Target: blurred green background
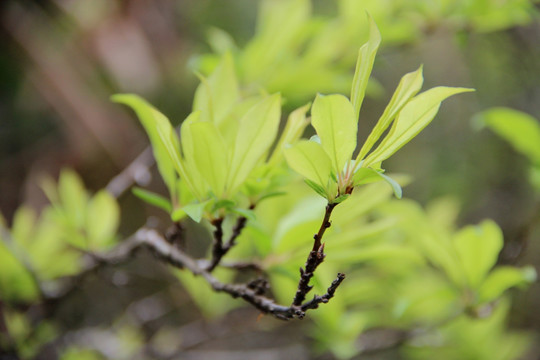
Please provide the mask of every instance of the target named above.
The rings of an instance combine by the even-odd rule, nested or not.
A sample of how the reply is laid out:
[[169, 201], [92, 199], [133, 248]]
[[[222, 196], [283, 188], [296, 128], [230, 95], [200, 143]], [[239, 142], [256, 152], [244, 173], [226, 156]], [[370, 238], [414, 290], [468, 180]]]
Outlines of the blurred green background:
[[[230, 33], [240, 48], [250, 40], [255, 28], [258, 0], [183, 0], [179, 1], [133, 0], [119, 1], [103, 0], [81, 1], [74, 0], [4, 1], [0, 5], [0, 210], [9, 222], [19, 204], [26, 203], [39, 210], [46, 202], [38, 184], [43, 174], [57, 175], [62, 167], [71, 167], [81, 174], [89, 189], [100, 190], [146, 148], [149, 142], [136, 121], [108, 100], [111, 94], [130, 91], [144, 96], [178, 125], [190, 112], [193, 95], [198, 80], [193, 71], [204, 67], [204, 55], [213, 51], [206, 42], [208, 30], [214, 26]], [[436, 85], [475, 87], [476, 93], [447, 100], [433, 124], [384, 165], [393, 172], [411, 173], [415, 179], [403, 194], [424, 204], [442, 196], [453, 196], [462, 204], [459, 224], [476, 223], [485, 218], [494, 219], [503, 229], [507, 245], [500, 258], [501, 263], [540, 265], [539, 199], [528, 182], [528, 162], [493, 133], [474, 129], [473, 114], [493, 106], [508, 106], [540, 118], [540, 28], [539, 5], [526, 1], [471, 1], [469, 7], [446, 1], [365, 1], [382, 31], [383, 41], [373, 72], [377, 85], [364, 105], [359, 134], [366, 137], [402, 75], [424, 64], [425, 89]], [[143, 334], [162, 327], [164, 345], [181, 337], [187, 359], [235, 359], [244, 349], [251, 358], [309, 358], [311, 344], [298, 322], [283, 325], [245, 315], [245, 310], [236, 310], [223, 319], [205, 322], [175, 280], [149, 258], [141, 257], [121, 270], [94, 274], [54, 314], [63, 327], [63, 337], [50, 347], [67, 343], [102, 343], [119, 352], [112, 340], [106, 343], [108, 327], [125, 330], [125, 338], [141, 336], [129, 333], [129, 318], [121, 323], [111, 321], [127, 309], [143, 326]], [[518, 294], [512, 310], [511, 327], [540, 332], [540, 289], [536, 284], [525, 293]], [[122, 197], [122, 234], [128, 235], [156, 213], [128, 193]], [[313, 1], [314, 13], [322, 19], [338, 13], [335, 1]], [[151, 179], [141, 173], [142, 180], [157, 191], [164, 190], [154, 171]], [[490, 3], [508, 4], [495, 15], [483, 16]], [[365, 359], [395, 359], [393, 351], [361, 356]], [[538, 345], [526, 359], [537, 359], [540, 354]], [[363, 24], [365, 14], [348, 14], [352, 18]], [[535, 224], [525, 239], [520, 235], [531, 223]], [[351, 48], [353, 55], [365, 39], [361, 38]], [[113, 277], [114, 290], [101, 279]], [[127, 280], [121, 277], [127, 272], [136, 274]], [[167, 293], [167, 297], [154, 297], [154, 293]], [[327, 353], [318, 359], [332, 358]], [[48, 359], [46, 351], [40, 358]]]

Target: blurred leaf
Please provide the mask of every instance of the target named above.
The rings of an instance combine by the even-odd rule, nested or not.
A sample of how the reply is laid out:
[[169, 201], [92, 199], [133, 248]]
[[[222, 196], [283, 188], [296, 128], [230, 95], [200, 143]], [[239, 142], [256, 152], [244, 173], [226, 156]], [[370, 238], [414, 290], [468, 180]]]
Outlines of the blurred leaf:
[[210, 122], [194, 122], [190, 127], [193, 143], [198, 145], [194, 149], [194, 158], [195, 164], [199, 172], [208, 183], [214, 194], [220, 199], [225, 191], [225, 186], [230, 166], [228, 160], [228, 153], [223, 140], [215, 125]]
[[149, 204], [160, 208], [168, 213], [172, 212], [172, 205], [170, 201], [166, 198], [160, 195], [138, 187], [134, 187], [132, 190], [133, 194], [142, 200]]
[[409, 100], [418, 93], [423, 84], [422, 67], [413, 72], [407, 74], [403, 76], [390, 101], [373, 129], [366, 140], [359, 153], [357, 158], [357, 162], [364, 158], [376, 143], [392, 122], [398, 113]]
[[486, 303], [497, 299], [507, 290], [514, 287], [532, 283], [536, 280], [536, 270], [531, 265], [523, 268], [518, 268], [506, 266], [501, 266], [493, 270], [484, 281], [478, 290], [480, 303]]
[[359, 115], [368, 82], [373, 66], [376, 54], [381, 41], [381, 35], [376, 25], [371, 16], [368, 16], [369, 22], [369, 38], [367, 43], [360, 48], [356, 65], [356, 68], [353, 80], [351, 92], [351, 101], [354, 109], [353, 114], [355, 120], [357, 120]]
[[63, 213], [73, 227], [83, 227], [86, 215], [86, 204], [88, 200], [88, 194], [87, 194], [83, 183], [79, 176], [74, 171], [67, 169], [63, 169], [60, 175], [58, 185], [58, 192], [61, 203], [63, 209]]
[[277, 133], [280, 119], [281, 105], [281, 99], [279, 94], [275, 94], [264, 99], [256, 104], [242, 117], [237, 135], [229, 171], [228, 184], [228, 189], [232, 192], [242, 184], [256, 165], [267, 152], [274, 141]]
[[330, 159], [334, 170], [337, 174], [341, 174], [347, 161], [351, 160], [352, 154], [356, 147], [357, 122], [352, 105], [347, 98], [342, 95], [329, 95], [325, 96], [319, 95], [315, 99], [311, 113], [312, 115], [312, 124], [321, 140], [322, 147]]
[[483, 112], [475, 116], [475, 120], [481, 122], [487, 126], [498, 135], [507, 141], [519, 152], [527, 157], [532, 163], [540, 166], [540, 124], [538, 120], [526, 113], [508, 108], [496, 107]]
[[490, 269], [495, 265], [500, 251], [503, 245], [503, 236], [499, 227], [493, 221], [487, 220], [478, 225], [465, 227], [454, 236], [453, 243], [456, 250], [460, 258], [467, 279], [470, 286], [474, 289], [479, 287], [487, 275]]
[[101, 360], [105, 358], [97, 351], [86, 349], [82, 349], [77, 347], [70, 347], [63, 352], [59, 360]]
[[111, 245], [114, 240], [119, 225], [120, 211], [118, 204], [114, 198], [105, 190], [101, 190], [88, 202], [86, 224], [86, 232], [89, 242], [89, 247], [93, 250], [103, 250]]
[[245, 78], [250, 82], [259, 80], [262, 78], [275, 75], [273, 71], [269, 72], [269, 69], [274, 69], [279, 62], [280, 57], [292, 50], [299, 39], [302, 30], [309, 17], [311, 9], [311, 2], [308, 0], [298, 0], [284, 1], [266, 0], [261, 3], [258, 14], [256, 33], [253, 39], [251, 40], [242, 53], [241, 68]]
[[393, 125], [388, 134], [381, 143], [364, 161], [363, 166], [368, 167], [372, 164], [384, 161], [412, 139], [431, 122], [437, 113], [442, 101], [451, 96], [460, 93], [473, 91], [472, 89], [444, 87], [435, 87], [418, 95], [408, 102], [399, 113]]
[[256, 220], [256, 216], [253, 210], [240, 208], [232, 208], [231, 211], [249, 220], [254, 221]]
[[193, 220], [196, 222], [200, 222], [204, 213], [205, 206], [211, 201], [209, 200], [199, 203], [189, 204], [182, 207], [176, 210], [172, 213], [171, 217], [173, 221], [178, 221], [182, 218], [184, 214], [189, 216]]
[[30, 272], [25, 267], [9, 250], [5, 243], [6, 239], [2, 239], [0, 234], [0, 262], [2, 269], [0, 272], [0, 299], [8, 303], [31, 302], [37, 300], [39, 293], [37, 286]]
[[235, 41], [230, 34], [223, 30], [215, 27], [211, 27], [206, 31], [207, 40], [214, 53], [219, 54], [225, 54], [226, 52], [234, 50], [236, 47]]
[[284, 154], [288, 164], [291, 168], [311, 182], [314, 183], [324, 191], [325, 197], [333, 196], [327, 192], [327, 186], [332, 168], [331, 160], [323, 149], [322, 146], [315, 142], [311, 141], [302, 140], [292, 147], [285, 149]]
[[18, 243], [24, 246], [30, 246], [33, 240], [33, 236], [35, 231], [35, 226], [37, 221], [37, 217], [33, 209], [23, 205], [18, 208], [14, 214], [11, 232], [13, 239]]

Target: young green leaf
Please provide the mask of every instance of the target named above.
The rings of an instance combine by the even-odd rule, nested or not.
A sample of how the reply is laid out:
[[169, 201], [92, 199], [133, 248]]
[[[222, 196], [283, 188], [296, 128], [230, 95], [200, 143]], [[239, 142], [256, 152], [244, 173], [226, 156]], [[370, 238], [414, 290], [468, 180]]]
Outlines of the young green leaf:
[[271, 165], [275, 165], [281, 158], [282, 160], [283, 151], [286, 145], [292, 144], [298, 140], [301, 137], [304, 130], [309, 123], [309, 119], [305, 116], [307, 112], [311, 106], [311, 104], [307, 104], [293, 111], [289, 116], [286, 124], [278, 143], [275, 148], [268, 162], [270, 166]]
[[490, 269], [495, 265], [499, 253], [503, 245], [503, 237], [502, 232], [498, 226], [492, 221], [487, 220], [476, 226], [470, 226], [463, 229], [457, 233], [453, 241], [454, 246], [461, 261], [469, 285], [473, 288], [480, 286]]
[[395, 180], [381, 172], [371, 169], [373, 171], [384, 180], [391, 186], [393, 191], [396, 198], [401, 199], [402, 197], [402, 189], [401, 187]]
[[193, 186], [198, 194], [206, 194], [208, 187], [206, 180], [202, 177], [197, 168], [195, 157], [195, 144], [193, 138], [191, 127], [192, 124], [200, 121], [201, 115], [201, 111], [195, 111], [190, 114], [182, 123], [180, 132], [182, 153], [184, 156], [183, 161], [186, 172], [190, 174]]
[[2, 265], [2, 271], [0, 271], [0, 299], [8, 303], [12, 302], [33, 301], [37, 299], [39, 295], [38, 288], [30, 272], [25, 267], [11, 252], [6, 245], [0, 234], [0, 262]]
[[190, 127], [193, 142], [198, 145], [194, 149], [194, 158], [195, 164], [200, 174], [205, 178], [214, 194], [219, 198], [222, 196], [224, 191], [229, 167], [227, 150], [223, 140], [214, 123], [208, 122], [194, 122]]
[[103, 248], [109, 246], [114, 239], [119, 224], [120, 214], [120, 210], [117, 202], [107, 191], [101, 190], [88, 202], [87, 211], [86, 224], [85, 228], [88, 239], [89, 247], [93, 250], [103, 250]]
[[364, 160], [363, 167], [370, 167], [371, 164], [384, 161], [412, 139], [431, 122], [437, 113], [442, 101], [451, 96], [460, 93], [474, 91], [474, 89], [445, 87], [435, 87], [416, 96], [405, 105], [398, 115], [389, 133], [377, 148]]
[[193, 111], [201, 111], [201, 120], [214, 122], [216, 125], [221, 123], [226, 116], [239, 99], [240, 95], [238, 81], [236, 77], [233, 60], [230, 53], [226, 52], [223, 56], [219, 64], [208, 79], [201, 78], [201, 83], [198, 87], [195, 93], [193, 107]]
[[498, 267], [491, 272], [479, 288], [479, 302], [484, 303], [492, 301], [498, 298], [507, 290], [513, 287], [531, 283], [536, 280], [536, 271], [531, 265], [523, 268], [518, 268], [507, 266], [501, 266], [503, 267]]
[[205, 207], [211, 201], [209, 200], [203, 202], [190, 204], [186, 205], [181, 208], [175, 210], [171, 215], [171, 219], [176, 222], [183, 218], [186, 214], [187, 215], [196, 222], [200, 222], [204, 213]]
[[391, 124], [395, 117], [407, 102], [420, 91], [423, 83], [422, 68], [422, 67], [413, 72], [407, 74], [403, 76], [390, 101], [377, 123], [369, 135], [361, 149], [357, 158], [357, 163], [366, 156], [382, 135]]
[[278, 129], [281, 110], [281, 99], [279, 94], [275, 94], [264, 99], [256, 104], [244, 115], [240, 121], [240, 126], [237, 134], [228, 177], [227, 187], [229, 191], [233, 191], [243, 183], [255, 166], [268, 151], [275, 139]]
[[381, 35], [376, 25], [370, 15], [369, 18], [369, 38], [367, 43], [360, 48], [351, 90], [351, 100], [354, 110], [355, 119], [358, 119], [368, 82], [373, 66], [376, 54], [381, 41]]
[[73, 170], [63, 169], [60, 175], [58, 185], [58, 192], [63, 213], [73, 227], [83, 227], [86, 211], [86, 206], [88, 199], [88, 195], [81, 179]]
[[176, 179], [175, 168], [171, 161], [166, 149], [159, 137], [157, 130], [155, 115], [156, 110], [143, 99], [136, 95], [132, 94], [116, 94], [111, 97], [111, 101], [126, 105], [130, 107], [135, 111], [151, 142], [154, 155], [160, 173], [172, 196], [175, 192], [175, 185]]
[[322, 147], [322, 146], [315, 142], [311, 141], [302, 140], [292, 147], [284, 150], [284, 153], [286, 160], [290, 167], [305, 178], [325, 189], [330, 179], [330, 174], [332, 170], [332, 164], [330, 159]]
[[160, 195], [138, 187], [132, 188], [132, 193], [139, 198], [149, 204], [160, 208], [168, 213], [172, 212], [172, 205], [170, 201], [166, 198]]
[[339, 175], [342, 171], [347, 161], [351, 160], [352, 154], [356, 147], [357, 122], [354, 113], [353, 107], [347, 98], [342, 95], [330, 95], [326, 96], [318, 95], [314, 102], [312, 110], [312, 124], [321, 140], [322, 147], [331, 160], [334, 171]]
[[496, 107], [483, 112], [475, 116], [476, 120], [481, 122], [486, 125], [493, 131], [507, 141], [519, 152], [529, 158], [532, 163], [540, 165], [540, 125], [537, 119], [525, 113], [508, 108]]
[[139, 96], [132, 94], [116, 94], [111, 99], [115, 102], [129, 106], [134, 110], [146, 131], [150, 139], [159, 170], [172, 196], [176, 193], [176, 179], [175, 170], [186, 183], [190, 189], [197, 198], [201, 198], [201, 195], [194, 186], [186, 170], [180, 155], [180, 149], [179, 141], [174, 130], [166, 117], [147, 102]]

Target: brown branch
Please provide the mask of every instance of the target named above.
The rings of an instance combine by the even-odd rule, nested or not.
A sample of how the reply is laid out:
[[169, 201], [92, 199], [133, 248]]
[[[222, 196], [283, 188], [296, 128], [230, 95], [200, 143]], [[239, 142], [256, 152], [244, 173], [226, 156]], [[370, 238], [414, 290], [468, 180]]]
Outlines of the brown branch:
[[[227, 253], [230, 249], [236, 245], [236, 239], [239, 237], [247, 222], [247, 218], [241, 215], [237, 220], [231, 235], [227, 242], [223, 245], [223, 232], [222, 228], [223, 218], [219, 218], [212, 221], [212, 226], [213, 224], [215, 228], [214, 235], [214, 240], [212, 252], [212, 258], [207, 268], [207, 271], [212, 271], [220, 264], [221, 260]], [[253, 204], [249, 206], [249, 210], [253, 210], [256, 206]]]
[[337, 288], [344, 278], [344, 274], [338, 274], [337, 278], [328, 289], [326, 294], [320, 296], [316, 296], [310, 301], [300, 306], [285, 306], [277, 304], [275, 301], [262, 295], [262, 289], [267, 286], [260, 280], [253, 281], [247, 284], [232, 284], [222, 283], [211, 274], [208, 270], [200, 267], [198, 261], [194, 259], [169, 243], [157, 231], [143, 228], [137, 232], [131, 240], [120, 245], [120, 247], [126, 247], [126, 250], [118, 250], [115, 255], [110, 257], [110, 259], [119, 260], [118, 254], [124, 255], [129, 253], [138, 246], [145, 246], [154, 252], [157, 257], [174, 266], [180, 268], [186, 268], [194, 274], [202, 277], [216, 292], [225, 292], [235, 298], [241, 298], [255, 307], [265, 314], [269, 314], [279, 319], [286, 320], [296, 318], [303, 318], [307, 310], [313, 309], [317, 308], [319, 304], [328, 302], [333, 296]]
[[112, 179], [109, 182], [106, 187], [107, 191], [116, 198], [120, 197], [124, 193], [135, 184], [146, 185], [150, 179], [150, 168], [154, 165], [155, 161], [152, 152], [152, 148], [149, 146], [141, 153], [122, 171]]
[[[323, 236], [327, 228], [331, 226], [330, 218], [333, 210], [337, 205], [337, 203], [328, 203], [325, 209], [325, 214], [318, 233], [314, 235], [314, 243], [312, 249], [309, 254], [305, 264], [305, 268], [300, 268], [300, 278], [295, 296], [293, 300], [292, 306], [301, 306], [305, 299], [307, 294], [313, 287], [309, 283], [317, 267], [323, 262], [325, 257], [324, 250], [324, 245], [322, 241]], [[344, 276], [341, 280], [337, 285], [343, 280]], [[338, 274], [338, 276], [344, 274]]]

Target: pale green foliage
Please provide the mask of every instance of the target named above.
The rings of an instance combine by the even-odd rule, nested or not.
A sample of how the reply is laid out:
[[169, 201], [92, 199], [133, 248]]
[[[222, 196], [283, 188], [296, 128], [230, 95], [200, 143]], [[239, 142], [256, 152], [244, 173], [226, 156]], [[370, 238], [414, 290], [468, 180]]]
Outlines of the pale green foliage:
[[[403, 328], [418, 326], [428, 329], [426, 337], [443, 331], [442, 343], [453, 348], [454, 357], [448, 356], [443, 359], [459, 358], [471, 350], [469, 340], [447, 329], [459, 328], [464, 331], [474, 325], [485, 329], [483, 323], [497, 324], [496, 333], [498, 340], [508, 334], [508, 339], [499, 344], [493, 343], [489, 352], [503, 351], [511, 343], [521, 344], [514, 351], [522, 352], [527, 341], [526, 337], [505, 333], [503, 324], [490, 319], [466, 319], [462, 313], [481, 314], [488, 312], [508, 289], [535, 281], [535, 272], [533, 268], [493, 267], [499, 252], [502, 239], [499, 228], [490, 221], [456, 230], [453, 222], [459, 210], [455, 202], [444, 199], [433, 204], [426, 211], [410, 200], [391, 200], [391, 190], [382, 183], [375, 183], [355, 190], [349, 199], [335, 209], [332, 226], [326, 234], [325, 251], [329, 254], [315, 275], [315, 293], [323, 293], [337, 271], [346, 271], [347, 278], [332, 301], [310, 315], [317, 326], [311, 332], [322, 346], [329, 348], [340, 358], [349, 358], [358, 352], [355, 343], [358, 335], [369, 329], [389, 326]], [[269, 273], [274, 291], [279, 300], [286, 303], [297, 286], [297, 270], [311, 246], [310, 236], [319, 224], [325, 202], [319, 197], [309, 196], [309, 190], [300, 183], [292, 183], [287, 186], [289, 197], [270, 199], [255, 209], [257, 217], [241, 240], [245, 247], [239, 253], [238, 259], [245, 255], [250, 239], [258, 246], [254, 256], [264, 259], [263, 264]], [[494, 310], [498, 315], [506, 314], [507, 309]], [[403, 185], [405, 180], [395, 176]]]
[[[443, 325], [437, 334], [425, 334], [414, 343], [404, 348], [405, 359], [416, 360], [424, 360], [439, 359], [444, 360], [463, 359], [496, 360], [511, 360], [521, 358], [526, 352], [533, 340], [531, 336], [523, 332], [506, 330], [510, 310], [509, 301], [504, 299], [489, 317], [478, 319], [473, 319], [463, 316], [450, 323]], [[437, 346], [428, 346], [434, 342], [438, 343]]]
[[[315, 145], [307, 146], [302, 144], [302, 149], [288, 151], [287, 159], [290, 166], [311, 181], [320, 186], [312, 188], [331, 202], [339, 202], [345, 200], [342, 196], [351, 192], [353, 187], [373, 181], [372, 171], [380, 173], [380, 178], [389, 182], [398, 197], [401, 197], [401, 190], [391, 178], [382, 174], [381, 163], [410, 141], [433, 120], [438, 111], [442, 101], [453, 95], [473, 90], [464, 88], [436, 87], [417, 95], [422, 85], [422, 68], [403, 77], [383, 114], [360, 150], [356, 160], [352, 160], [353, 153], [357, 147], [357, 119], [365, 94], [365, 90], [380, 41], [380, 35], [374, 22], [370, 18], [370, 36], [368, 42], [361, 47], [351, 91], [351, 101], [341, 95], [317, 96], [312, 108], [312, 124], [316, 131], [326, 156], [322, 156], [320, 150]], [[390, 125], [388, 133], [375, 150], [371, 150]], [[326, 158], [330, 158], [332, 165], [332, 172], [328, 173], [326, 167]], [[324, 159], [319, 163], [313, 160], [318, 158]], [[368, 169], [371, 171], [359, 171], [363, 169]], [[327, 177], [321, 177], [325, 172]]]
[[[313, 16], [311, 0], [263, 0], [259, 10], [255, 35], [243, 48], [239, 48], [225, 31], [212, 28], [208, 33], [208, 41], [215, 54], [206, 54], [198, 57], [194, 63], [198, 71], [209, 75], [217, 65], [222, 55], [228, 52], [235, 58], [240, 70], [240, 83], [247, 85], [253, 92], [261, 88], [271, 92], [279, 91], [295, 106], [300, 105], [316, 93], [343, 93], [350, 87], [351, 81], [349, 70], [356, 62], [358, 41], [366, 41], [373, 24], [367, 26], [360, 18], [367, 11], [378, 25], [385, 40], [384, 46], [400, 45], [420, 40], [428, 29], [440, 26], [454, 33], [473, 32], [492, 32], [531, 22], [538, 12], [532, 0], [361, 0], [337, 0], [337, 15], [329, 17]], [[366, 91], [372, 94], [381, 94], [380, 85], [372, 78]], [[371, 63], [363, 60], [360, 64], [366, 71], [361, 73], [369, 75]], [[375, 41], [365, 48], [368, 58], [373, 55]], [[362, 91], [354, 92], [363, 97]]]
[[322, 147], [331, 160], [334, 174], [341, 174], [346, 162], [349, 161], [356, 146], [357, 136], [357, 122], [354, 113], [353, 107], [347, 98], [342, 95], [332, 95], [324, 96], [318, 95], [314, 102], [312, 109], [312, 124], [316, 131], [320, 139]]
[[[225, 53], [220, 64], [208, 79], [202, 78], [194, 100], [194, 111], [182, 122], [180, 140], [167, 118], [144, 100], [135, 95], [114, 95], [113, 100], [127, 105], [133, 108], [147, 132], [155, 152], [159, 169], [162, 174], [170, 175], [170, 168], [177, 171], [167, 182], [171, 199], [170, 205], [160, 197], [138, 190], [135, 194], [169, 212], [173, 220], [178, 222], [185, 214], [198, 222], [204, 217], [211, 218], [218, 213], [228, 212], [237, 213], [243, 211], [238, 205], [253, 202], [274, 192], [272, 177], [278, 176], [283, 147], [298, 140], [307, 124], [306, 117], [308, 106], [304, 106], [291, 114], [275, 151], [270, 155], [270, 149], [276, 140], [281, 114], [281, 98], [279, 94], [242, 97], [239, 89], [232, 58]], [[183, 192], [178, 193], [177, 188], [185, 188]]]
[[2, 226], [0, 249], [0, 256], [4, 265], [0, 274], [0, 295], [4, 301], [16, 302], [36, 300], [39, 295], [38, 282], [53, 280], [66, 276], [75, 274], [80, 271], [83, 251], [100, 252], [108, 250], [116, 241], [119, 222], [119, 208], [115, 199], [103, 189], [93, 196], [88, 194], [79, 177], [73, 171], [63, 170], [57, 186], [51, 179], [44, 181], [43, 187], [52, 204], [43, 210], [39, 217], [30, 209], [25, 207], [19, 208], [14, 217], [10, 232]]
[[536, 190], [540, 192], [540, 124], [539, 120], [526, 113], [513, 109], [502, 107], [495, 107], [477, 114], [474, 118], [475, 125], [481, 127], [486, 126], [512, 145], [515, 150], [525, 156], [530, 161], [529, 180]]
[[376, 54], [381, 42], [381, 35], [373, 19], [370, 16], [369, 21], [370, 26], [369, 29], [369, 38], [367, 43], [362, 46], [359, 51], [354, 78], [353, 78], [351, 94], [351, 101], [353, 105], [356, 118], [358, 118], [365, 95], [366, 90], [375, 59]]

